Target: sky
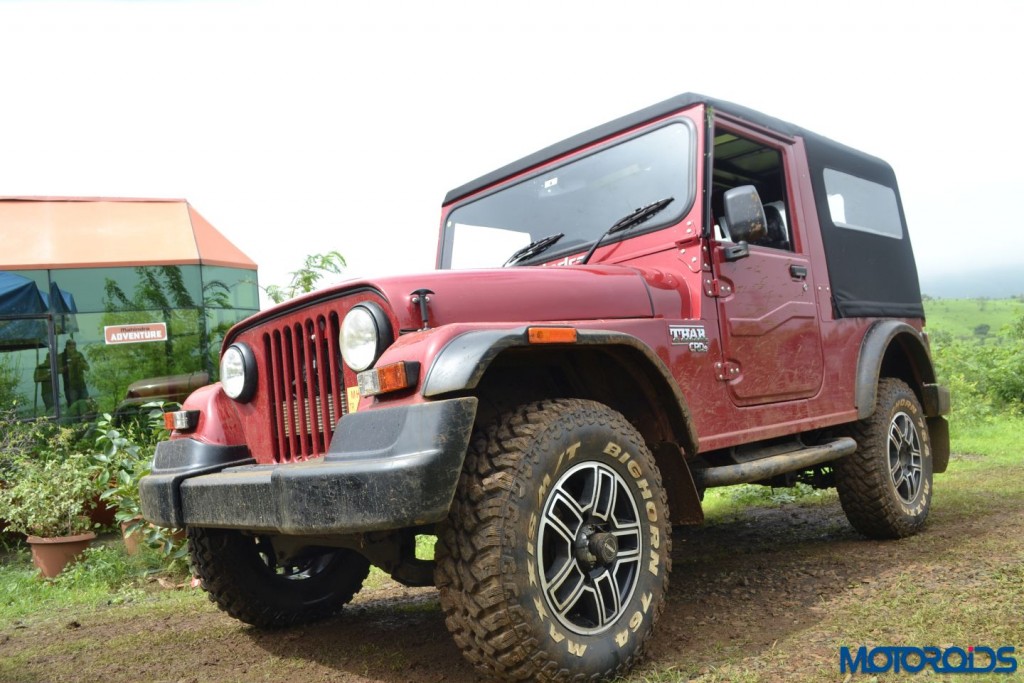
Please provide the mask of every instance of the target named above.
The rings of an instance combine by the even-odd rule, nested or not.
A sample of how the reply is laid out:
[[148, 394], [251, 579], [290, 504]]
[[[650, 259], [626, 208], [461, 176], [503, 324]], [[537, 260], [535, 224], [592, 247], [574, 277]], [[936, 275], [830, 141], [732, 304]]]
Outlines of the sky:
[[883, 158], [895, 168], [921, 276], [932, 278], [972, 268], [1024, 265], [1024, 220], [992, 203], [1018, 196], [1024, 176], [1024, 136], [1002, 132], [1019, 118], [1022, 3], [1010, 1], [718, 2], [481, 1], [373, 2], [222, 0], [0, 1], [0, 196], [98, 196], [183, 198], [259, 265], [260, 284], [283, 284], [308, 254], [339, 250], [349, 263], [344, 277], [396, 274], [433, 269], [442, 199], [448, 190], [570, 135], [690, 90], [749, 106]]

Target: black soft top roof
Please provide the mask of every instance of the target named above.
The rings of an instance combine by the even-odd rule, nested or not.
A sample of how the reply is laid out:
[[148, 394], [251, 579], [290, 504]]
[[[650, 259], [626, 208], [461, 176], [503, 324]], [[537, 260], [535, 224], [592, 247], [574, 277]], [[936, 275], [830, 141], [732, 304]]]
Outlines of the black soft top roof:
[[833, 147], [838, 152], [859, 157], [866, 161], [886, 165], [882, 161], [795, 125], [740, 105], [695, 93], [684, 93], [593, 128], [551, 145], [482, 176], [448, 192], [444, 200], [445, 205], [465, 197], [487, 186], [518, 174], [554, 158], [585, 147], [624, 131], [698, 104], [703, 104], [790, 137], [814, 138], [827, 147]]
[[[824, 243], [835, 312], [839, 317], [872, 317], [876, 316], [918, 318], [924, 317], [916, 266], [894, 172], [886, 162], [795, 125], [740, 105], [694, 93], [684, 93], [578, 134], [520, 159], [450, 191], [443, 200], [446, 205], [557, 157], [588, 146], [627, 130], [698, 104], [705, 104], [717, 112], [722, 112], [791, 138], [799, 137], [804, 139], [817, 213]], [[836, 226], [832, 220], [823, 175], [826, 168], [844, 172], [891, 188], [895, 195], [903, 231], [902, 238], [881, 237]]]

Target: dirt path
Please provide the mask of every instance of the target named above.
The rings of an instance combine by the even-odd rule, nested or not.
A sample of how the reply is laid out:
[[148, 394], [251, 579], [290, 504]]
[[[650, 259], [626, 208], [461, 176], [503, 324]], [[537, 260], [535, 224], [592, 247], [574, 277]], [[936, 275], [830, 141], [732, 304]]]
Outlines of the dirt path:
[[[889, 591], [909, 574], [916, 578], [907, 588], [928, 597], [970, 581], [979, 549], [1004, 548], [1008, 563], [1024, 561], [1024, 506], [1017, 497], [1012, 507], [979, 496], [977, 510], [970, 517], [946, 512], [937, 504], [925, 533], [896, 543], [867, 541], [852, 532], [836, 502], [810, 507], [752, 508], [710, 526], [679, 530], [674, 537], [674, 567], [669, 600], [649, 658], [637, 676], [674, 669], [682, 678], [715, 676], [727, 663], [771, 657], [774, 645], [797, 633], [801, 647], [801, 657], [776, 657], [757, 680], [817, 680], [823, 667], [837, 673], [836, 639], [844, 636], [830, 619], [883, 585]], [[323, 624], [279, 632], [262, 632], [240, 625], [203, 600], [195, 600], [186, 611], [114, 607], [87, 613], [68, 613], [24, 627], [0, 631], [0, 658], [27, 656], [16, 677], [0, 673], [0, 680], [35, 681], [291, 681], [443, 681], [456, 683], [481, 680], [463, 660], [446, 633], [435, 590], [391, 587], [362, 593], [344, 615]]]

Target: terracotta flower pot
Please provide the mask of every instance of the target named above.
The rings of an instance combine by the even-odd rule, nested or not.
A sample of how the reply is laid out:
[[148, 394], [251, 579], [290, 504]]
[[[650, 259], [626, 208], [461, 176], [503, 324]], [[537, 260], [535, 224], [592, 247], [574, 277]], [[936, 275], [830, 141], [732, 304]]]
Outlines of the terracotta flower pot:
[[90, 544], [96, 537], [96, 533], [89, 532], [72, 536], [48, 538], [33, 536], [28, 536], [27, 541], [31, 546], [33, 561], [44, 577], [52, 578], [58, 575], [66, 566], [77, 558]]
[[140, 545], [142, 541], [143, 533], [141, 528], [129, 534], [128, 529], [131, 525], [136, 524], [136, 520], [129, 520], [120, 523], [120, 527], [127, 554], [130, 555], [136, 555], [139, 551]]

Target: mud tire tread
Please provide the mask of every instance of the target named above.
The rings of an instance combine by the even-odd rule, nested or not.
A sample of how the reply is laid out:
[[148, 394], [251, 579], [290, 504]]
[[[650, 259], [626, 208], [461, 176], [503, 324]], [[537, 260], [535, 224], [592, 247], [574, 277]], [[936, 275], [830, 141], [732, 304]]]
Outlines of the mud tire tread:
[[233, 530], [188, 527], [188, 536], [192, 565], [210, 599], [223, 611], [242, 622], [263, 628], [288, 627], [317, 621], [335, 615], [360, 590], [369, 570], [369, 561], [353, 551], [338, 550], [342, 555], [325, 570], [327, 575], [296, 581], [294, 586], [283, 585], [259, 567], [260, 560], [252, 537]]
[[868, 418], [851, 425], [843, 431], [857, 441], [858, 447], [854, 453], [839, 460], [835, 465], [836, 485], [842, 508], [852, 526], [863, 535], [877, 539], [892, 539], [906, 537], [917, 533], [926, 521], [930, 504], [931, 484], [930, 444], [926, 427], [918, 430], [922, 445], [923, 457], [928, 459], [927, 470], [927, 490], [922, 494], [928, 497], [922, 514], [910, 515], [893, 490], [887, 465], [888, 432], [893, 408], [900, 399], [909, 399], [916, 406], [917, 414], [910, 417], [919, 418], [924, 414], [916, 397], [903, 380], [882, 377], [878, 383], [876, 411]]
[[[537, 619], [520, 586], [509, 575], [515, 573], [515, 558], [503, 551], [503, 541], [513, 544], [527, 540], [501, 537], [508, 532], [503, 522], [531, 514], [528, 506], [520, 507], [523, 481], [539, 464], [539, 455], [528, 456], [523, 448], [539, 433], [564, 416], [574, 414], [583, 420], [599, 420], [619, 434], [629, 434], [642, 446], [643, 439], [623, 416], [600, 403], [579, 399], [559, 399], [527, 403], [506, 412], [474, 433], [449, 517], [438, 531], [435, 578], [446, 623], [460, 651], [481, 673], [512, 681], [602, 681], [622, 676], [644, 656], [654, 625], [664, 606], [671, 560], [671, 536], [665, 532], [662, 543], [666, 547], [660, 594], [654, 599], [652, 628], [647, 629], [630, 655], [614, 668], [588, 676], [559, 666], [533, 634], [529, 624]], [[646, 459], [654, 478], [650, 487], [665, 512], [668, 500], [652, 456], [645, 446], [635, 456]]]

